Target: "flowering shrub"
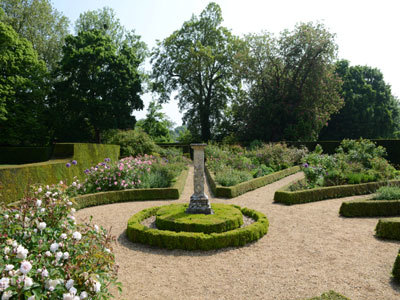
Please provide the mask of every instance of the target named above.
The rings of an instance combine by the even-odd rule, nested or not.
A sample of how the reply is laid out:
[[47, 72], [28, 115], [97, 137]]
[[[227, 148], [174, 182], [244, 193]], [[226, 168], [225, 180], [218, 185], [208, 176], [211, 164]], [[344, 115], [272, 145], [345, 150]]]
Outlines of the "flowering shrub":
[[283, 144], [278, 143], [276, 144], [257, 144], [257, 147], [251, 147], [249, 151], [239, 146], [218, 146], [213, 144], [206, 146], [206, 162], [207, 166], [216, 176], [216, 182], [224, 186], [232, 186], [250, 179], [259, 177], [299, 164], [302, 158], [307, 152], [305, 149], [290, 148]]
[[318, 145], [313, 152], [304, 157], [302, 169], [306, 178], [306, 188], [313, 188], [317, 186], [329, 186], [345, 184], [356, 184], [360, 183], [393, 179], [398, 175], [398, 171], [392, 166], [383, 157], [386, 153], [385, 149], [380, 146], [377, 147], [373, 142], [363, 139], [358, 140], [343, 140], [341, 144], [334, 155], [330, 155], [322, 154], [322, 148]]
[[8, 208], [3, 205], [0, 209], [0, 292], [2, 300], [11, 299], [69, 299], [73, 300], [82, 299], [108, 299], [112, 296], [109, 291], [109, 285], [115, 285], [120, 289], [120, 284], [116, 282], [117, 267], [114, 262], [111, 245], [114, 239], [105, 230], [90, 222], [78, 225], [75, 221], [73, 204], [64, 192], [65, 186], [62, 182], [56, 185], [43, 187], [39, 186], [34, 188], [33, 197], [27, 197], [21, 200], [18, 208]]

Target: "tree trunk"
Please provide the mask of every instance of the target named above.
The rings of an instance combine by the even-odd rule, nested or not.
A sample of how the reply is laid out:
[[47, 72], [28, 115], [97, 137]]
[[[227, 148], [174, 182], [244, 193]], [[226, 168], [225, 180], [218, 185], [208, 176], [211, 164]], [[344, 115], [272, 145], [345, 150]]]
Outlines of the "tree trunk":
[[101, 133], [99, 129], [95, 129], [95, 139], [96, 143], [100, 144], [101, 142]]

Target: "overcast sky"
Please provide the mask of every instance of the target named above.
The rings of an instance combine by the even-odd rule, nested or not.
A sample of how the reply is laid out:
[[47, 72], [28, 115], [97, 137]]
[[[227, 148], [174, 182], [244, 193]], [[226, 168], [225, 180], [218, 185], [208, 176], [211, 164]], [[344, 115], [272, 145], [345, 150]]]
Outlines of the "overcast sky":
[[[277, 1], [257, 0], [215, 0], [221, 7], [224, 20], [223, 25], [231, 30], [235, 34], [240, 36], [247, 33], [256, 33], [265, 30], [277, 35], [284, 29], [292, 30], [297, 22], [319, 21], [325, 24], [329, 31], [336, 34], [336, 42], [339, 47], [339, 58], [349, 60], [352, 65], [366, 65], [380, 69], [384, 76], [385, 81], [392, 86], [392, 93], [400, 99], [400, 19], [399, 15], [400, 7], [400, 2], [396, 0], [382, 0], [378, 1], [362, 0], [337, 0], [333, 1], [309, 0], [281, 0]], [[156, 40], [162, 40], [181, 27], [184, 21], [189, 20], [193, 14], [198, 15], [210, 1], [206, 0], [53, 0], [54, 7], [68, 17], [73, 24], [80, 14], [88, 10], [94, 10], [107, 6], [113, 8], [122, 25], [128, 29], [134, 29], [150, 49], [155, 46]], [[176, 125], [181, 125], [181, 115], [178, 110], [176, 102], [171, 100], [170, 104], [164, 104], [163, 110]], [[137, 119], [144, 118], [146, 113], [147, 105], [151, 98], [150, 94], [143, 97], [146, 107], [143, 111], [134, 113]]]

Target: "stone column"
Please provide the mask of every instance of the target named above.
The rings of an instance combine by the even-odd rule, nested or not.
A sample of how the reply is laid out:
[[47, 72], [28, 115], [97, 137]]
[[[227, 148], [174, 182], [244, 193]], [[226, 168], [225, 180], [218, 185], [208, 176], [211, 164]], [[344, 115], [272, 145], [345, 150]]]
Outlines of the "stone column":
[[191, 147], [194, 151], [194, 194], [190, 197], [190, 201], [189, 206], [186, 211], [186, 213], [193, 214], [213, 214], [207, 195], [204, 192], [204, 149], [206, 146], [206, 144], [191, 144]]

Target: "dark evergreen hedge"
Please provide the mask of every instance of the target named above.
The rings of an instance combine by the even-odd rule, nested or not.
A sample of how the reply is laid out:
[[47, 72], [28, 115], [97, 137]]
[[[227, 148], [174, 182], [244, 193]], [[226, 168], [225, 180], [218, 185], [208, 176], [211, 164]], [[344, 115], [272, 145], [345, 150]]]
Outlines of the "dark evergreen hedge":
[[376, 236], [386, 239], [400, 240], [400, 218], [389, 218], [387, 219], [380, 219], [376, 227]]
[[39, 162], [47, 161], [51, 158], [53, 147], [0, 147], [0, 164], [23, 164]]
[[392, 270], [392, 274], [395, 280], [399, 282], [400, 282], [400, 249], [399, 252], [395, 260], [395, 262]]
[[387, 182], [374, 182], [358, 184], [324, 187], [305, 190], [295, 191], [288, 191], [289, 185], [286, 186], [281, 189], [276, 191], [274, 197], [274, 202], [281, 203], [288, 205], [300, 204], [305, 203], [318, 201], [328, 199], [338, 198], [351, 196], [356, 195], [370, 194], [373, 193], [380, 187], [388, 184], [388, 182], [394, 185], [400, 185], [400, 180], [391, 180]]
[[221, 233], [213, 233], [209, 234], [194, 232], [178, 232], [163, 230], [151, 229], [141, 224], [142, 221], [152, 216], [155, 216], [160, 207], [154, 207], [144, 210], [132, 216], [128, 221], [126, 233], [129, 240], [133, 242], [169, 249], [198, 250], [209, 250], [230, 247], [236, 247], [241, 246], [259, 239], [267, 233], [269, 224], [267, 217], [263, 214], [254, 210], [245, 208], [241, 208], [242, 214], [254, 219], [254, 223], [245, 227]]
[[356, 200], [343, 202], [340, 208], [339, 212], [341, 216], [346, 217], [377, 217], [400, 216], [400, 200], [378, 200], [362, 199], [360, 200]]
[[209, 170], [205, 168], [206, 175], [210, 185], [212, 191], [215, 197], [229, 198], [233, 198], [252, 190], [254, 190], [261, 187], [281, 179], [287, 176], [291, 175], [300, 171], [300, 166], [295, 166], [290, 168], [289, 168], [276, 172], [257, 178], [244, 182], [238, 184], [234, 186], [229, 187], [225, 187], [218, 185], [215, 181], [213, 176]]

